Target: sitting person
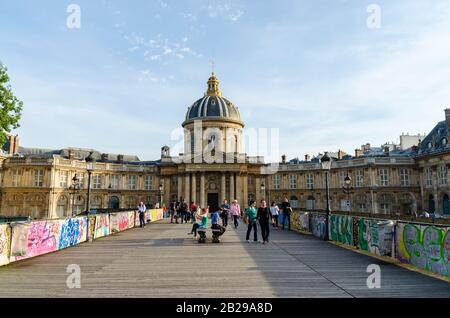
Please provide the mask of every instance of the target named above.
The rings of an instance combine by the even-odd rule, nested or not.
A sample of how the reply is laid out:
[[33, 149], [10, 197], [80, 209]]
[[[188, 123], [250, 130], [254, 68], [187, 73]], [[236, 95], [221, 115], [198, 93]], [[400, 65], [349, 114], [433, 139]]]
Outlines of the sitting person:
[[211, 214], [211, 228], [214, 229], [218, 229], [221, 231], [220, 234], [217, 235], [218, 237], [222, 235], [223, 235], [226, 230], [226, 228], [218, 223], [219, 222], [220, 214], [221, 213], [223, 209], [221, 208], [219, 208], [219, 210]]
[[194, 237], [198, 236], [197, 235], [197, 230], [200, 229], [206, 229], [208, 224], [208, 209], [203, 208], [201, 211], [201, 213], [196, 216], [197, 222], [193, 224], [193, 226], [191, 232], [187, 234], [190, 235], [194, 234]]

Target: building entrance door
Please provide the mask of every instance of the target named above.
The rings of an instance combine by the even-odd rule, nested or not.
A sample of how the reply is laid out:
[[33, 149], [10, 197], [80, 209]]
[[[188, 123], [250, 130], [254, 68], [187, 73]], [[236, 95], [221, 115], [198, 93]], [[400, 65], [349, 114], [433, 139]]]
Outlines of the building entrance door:
[[214, 212], [218, 210], [219, 206], [219, 194], [217, 193], [208, 193], [207, 199], [207, 203], [210, 209], [210, 212]]

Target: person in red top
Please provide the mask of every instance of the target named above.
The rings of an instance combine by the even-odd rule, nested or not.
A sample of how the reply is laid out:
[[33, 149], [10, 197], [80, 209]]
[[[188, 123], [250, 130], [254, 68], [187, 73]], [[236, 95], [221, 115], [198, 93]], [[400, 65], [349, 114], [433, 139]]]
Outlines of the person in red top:
[[190, 208], [191, 216], [191, 223], [195, 223], [195, 216], [198, 208], [196, 204], [194, 203], [196, 202], [191, 202]]

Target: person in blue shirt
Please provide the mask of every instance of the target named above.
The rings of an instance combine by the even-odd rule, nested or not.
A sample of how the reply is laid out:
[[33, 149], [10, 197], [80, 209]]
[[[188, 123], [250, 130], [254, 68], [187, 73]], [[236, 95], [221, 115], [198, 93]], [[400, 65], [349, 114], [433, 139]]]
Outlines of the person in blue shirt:
[[220, 215], [223, 211], [222, 207], [221, 209], [220, 207], [219, 210], [215, 212], [211, 213], [211, 228], [214, 229], [219, 229], [221, 230], [221, 234], [217, 236], [219, 236], [223, 235], [226, 230], [226, 228], [225, 227], [220, 225], [219, 223], [219, 219]]
[[228, 218], [231, 206], [227, 203], [229, 202], [225, 199], [223, 202], [223, 204], [221, 206], [221, 213], [220, 215], [222, 219], [222, 222], [223, 226], [227, 227], [228, 225]]

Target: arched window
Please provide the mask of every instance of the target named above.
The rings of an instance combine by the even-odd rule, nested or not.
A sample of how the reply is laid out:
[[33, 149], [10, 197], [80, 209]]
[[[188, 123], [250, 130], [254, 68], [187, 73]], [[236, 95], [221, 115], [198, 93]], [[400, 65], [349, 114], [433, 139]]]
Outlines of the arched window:
[[435, 205], [434, 196], [431, 194], [430, 193], [428, 200], [428, 205], [429, 211], [427, 212], [431, 213], [434, 213], [435, 211]]
[[307, 200], [307, 204], [306, 206], [307, 210], [314, 210], [315, 208], [315, 200], [314, 196], [308, 196]]
[[449, 196], [448, 194], [444, 194], [443, 199], [443, 214], [446, 215], [450, 215], [450, 201]]
[[113, 209], [119, 209], [120, 205], [120, 201], [118, 197], [117, 196], [114, 196], [110, 197], [109, 201], [108, 208]]
[[65, 195], [61, 195], [58, 199], [57, 204], [57, 208], [56, 210], [58, 219], [59, 218], [64, 218], [67, 216], [68, 204], [68, 200], [66, 196]]

